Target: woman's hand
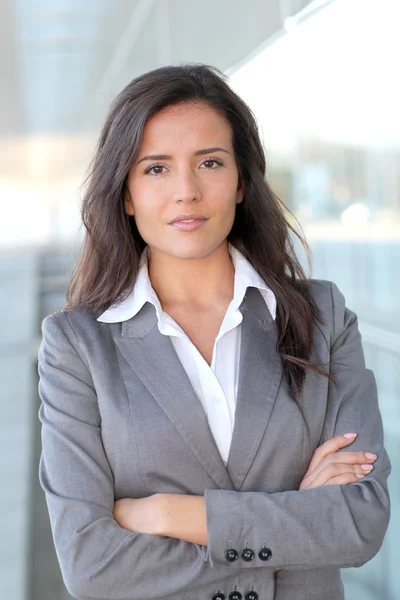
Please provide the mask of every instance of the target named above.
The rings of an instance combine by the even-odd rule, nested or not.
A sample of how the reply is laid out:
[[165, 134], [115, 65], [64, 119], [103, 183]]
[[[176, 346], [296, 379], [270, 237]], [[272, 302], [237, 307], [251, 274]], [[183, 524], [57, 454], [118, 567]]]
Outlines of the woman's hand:
[[315, 451], [309, 467], [300, 485], [300, 490], [313, 488], [326, 485], [343, 485], [355, 482], [367, 475], [373, 468], [372, 463], [376, 460], [377, 456], [371, 453], [359, 451], [351, 452], [338, 452], [339, 449], [348, 445], [354, 441], [356, 434], [344, 434], [330, 439], [318, 448]]
[[151, 496], [139, 499], [125, 498], [116, 501], [114, 505], [114, 518], [121, 527], [133, 532], [170, 537], [197, 544], [208, 545], [205, 504], [203, 496], [180, 494], [156, 493]]
[[131, 498], [123, 498], [114, 502], [114, 517], [117, 522], [122, 528], [135, 532], [144, 533], [154, 535], [160, 535], [160, 529], [161, 513], [159, 500], [160, 496], [158, 493], [151, 496], [137, 499]]

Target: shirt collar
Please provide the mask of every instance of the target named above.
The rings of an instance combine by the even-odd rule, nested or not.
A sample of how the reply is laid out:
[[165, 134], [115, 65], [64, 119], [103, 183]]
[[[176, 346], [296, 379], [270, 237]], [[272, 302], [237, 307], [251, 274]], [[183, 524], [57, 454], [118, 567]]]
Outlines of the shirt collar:
[[[121, 322], [131, 319], [139, 312], [146, 302], [150, 302], [155, 308], [159, 322], [163, 311], [159, 300], [151, 284], [148, 272], [148, 248], [146, 247], [141, 258], [138, 274], [133, 288], [127, 297], [121, 301], [117, 301], [113, 304], [97, 318], [97, 321], [109, 323]], [[235, 271], [233, 304], [232, 308], [238, 308], [242, 302], [248, 287], [254, 287], [259, 290], [274, 320], [276, 317], [276, 298], [273, 292], [264, 281], [246, 258], [235, 248], [229, 244], [229, 251]]]

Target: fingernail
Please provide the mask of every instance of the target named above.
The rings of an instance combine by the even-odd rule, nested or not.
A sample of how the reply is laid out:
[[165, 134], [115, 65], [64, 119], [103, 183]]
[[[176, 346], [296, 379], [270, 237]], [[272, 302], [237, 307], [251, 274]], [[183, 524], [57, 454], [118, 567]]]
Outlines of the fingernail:
[[373, 466], [368, 464], [362, 464], [361, 467], [363, 470], [370, 471], [373, 469]]
[[377, 455], [372, 453], [367, 452], [366, 454], [365, 452], [365, 456], [369, 459], [376, 459], [377, 457]]
[[366, 476], [362, 474], [361, 474], [356, 474], [357, 479], [358, 478], [362, 478]]
[[344, 437], [349, 439], [351, 438], [355, 438], [357, 435], [357, 433], [348, 433], [344, 434]]

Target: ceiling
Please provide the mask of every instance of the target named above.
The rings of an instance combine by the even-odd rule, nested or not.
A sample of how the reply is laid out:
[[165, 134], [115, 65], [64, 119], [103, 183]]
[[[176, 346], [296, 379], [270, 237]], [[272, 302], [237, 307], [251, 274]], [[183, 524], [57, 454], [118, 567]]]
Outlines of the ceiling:
[[31, 135], [89, 131], [98, 128], [110, 100], [126, 83], [139, 74], [163, 64], [183, 61], [209, 63], [225, 71], [238, 63], [282, 28], [283, 19], [303, 8], [309, 0], [227, 0], [3, 0], [0, 5], [0, 38], [1, 42], [0, 65], [0, 138]]
[[19, 199], [23, 193], [28, 204], [31, 191], [36, 189], [44, 205], [57, 201], [59, 194], [55, 185], [61, 180], [80, 180], [91, 158], [96, 140], [110, 102], [121, 89], [137, 75], [162, 65], [183, 62], [199, 62], [212, 65], [229, 72], [277, 35], [283, 32], [286, 19], [317, 4], [333, 0], [268, 0], [223, 0], [0, 0], [0, 208], [10, 207], [10, 193]]

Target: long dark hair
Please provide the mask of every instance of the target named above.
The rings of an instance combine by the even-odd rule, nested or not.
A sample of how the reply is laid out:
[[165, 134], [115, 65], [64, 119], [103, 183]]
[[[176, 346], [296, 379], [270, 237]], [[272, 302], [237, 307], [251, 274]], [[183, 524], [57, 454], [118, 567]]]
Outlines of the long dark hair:
[[82, 220], [86, 229], [85, 238], [67, 289], [67, 310], [78, 307], [91, 310], [104, 310], [117, 300], [125, 298], [135, 283], [141, 254], [146, 245], [137, 228], [133, 217], [127, 215], [124, 210], [128, 173], [137, 156], [147, 120], [167, 106], [192, 101], [204, 102], [222, 114], [230, 123], [239, 178], [244, 185], [244, 199], [236, 208], [236, 215], [228, 240], [246, 258], [274, 292], [277, 302], [277, 326], [278, 334], [277, 351], [281, 356], [284, 372], [293, 396], [299, 399], [307, 368], [325, 375], [319, 367], [310, 362], [313, 345], [313, 326], [322, 319], [309, 291], [309, 282], [295, 254], [290, 231], [298, 237], [307, 250], [307, 243], [285, 218], [284, 206], [271, 189], [265, 177], [266, 162], [255, 119], [249, 107], [230, 88], [223, 74], [215, 68], [204, 65], [185, 64], [180, 66], [165, 66], [139, 76], [125, 87], [112, 104], [99, 138], [95, 154], [88, 174], [82, 206]]

